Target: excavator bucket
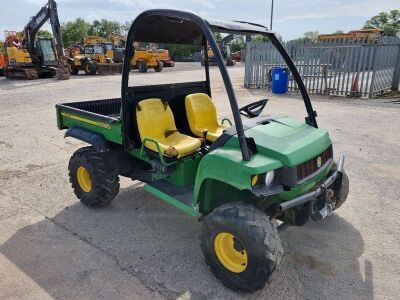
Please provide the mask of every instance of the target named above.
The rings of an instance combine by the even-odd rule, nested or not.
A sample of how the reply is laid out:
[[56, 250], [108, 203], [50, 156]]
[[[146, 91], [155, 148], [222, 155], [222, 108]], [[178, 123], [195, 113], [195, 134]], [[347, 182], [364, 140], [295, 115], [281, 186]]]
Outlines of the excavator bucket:
[[70, 78], [70, 74], [67, 68], [63, 66], [59, 66], [57, 69], [57, 78], [60, 80], [68, 80]]
[[121, 63], [104, 63], [102, 64], [97, 64], [98, 68], [98, 74], [101, 75], [108, 75], [121, 74], [122, 72], [122, 68], [123, 64]]

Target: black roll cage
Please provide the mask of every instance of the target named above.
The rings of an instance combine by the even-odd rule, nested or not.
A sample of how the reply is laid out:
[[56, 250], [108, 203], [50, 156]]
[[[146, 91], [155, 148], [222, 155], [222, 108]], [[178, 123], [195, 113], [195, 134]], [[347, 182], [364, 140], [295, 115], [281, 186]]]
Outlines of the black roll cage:
[[151, 42], [146, 40], [139, 40], [147, 33], [157, 40], [150, 41], [157, 43], [186, 44], [192, 37], [194, 42], [197, 38], [186, 28], [176, 34], [180, 36], [180, 40], [173, 38], [169, 36], [170, 32], [148, 28], [143, 28], [150, 24], [155, 26], [155, 22], [161, 18], [179, 25], [184, 22], [191, 22], [198, 26], [202, 33], [201, 42], [193, 43], [193, 45], [203, 45], [205, 52], [205, 68], [207, 89], [211, 94], [207, 46], [209, 45], [213, 51], [216, 63], [219, 68], [228, 96], [240, 145], [243, 160], [249, 161], [251, 157], [250, 146], [246, 138], [233, 86], [231, 81], [221, 53], [212, 33], [214, 31], [247, 35], [255, 34], [260, 35], [267, 36], [285, 60], [300, 91], [307, 111], [306, 123], [313, 127], [317, 128], [316, 113], [313, 109], [310, 99], [304, 84], [298, 71], [289, 55], [274, 33], [270, 31], [265, 27], [261, 25], [245, 22], [219, 22], [207, 21], [200, 17], [192, 13], [182, 11], [161, 9], [147, 10], [138, 16], [132, 24], [127, 37], [122, 77], [121, 97], [122, 101], [123, 142], [125, 151], [130, 151], [132, 143], [130, 137], [129, 120], [131, 119], [129, 105], [129, 88], [130, 58], [133, 56], [134, 52], [133, 42]]

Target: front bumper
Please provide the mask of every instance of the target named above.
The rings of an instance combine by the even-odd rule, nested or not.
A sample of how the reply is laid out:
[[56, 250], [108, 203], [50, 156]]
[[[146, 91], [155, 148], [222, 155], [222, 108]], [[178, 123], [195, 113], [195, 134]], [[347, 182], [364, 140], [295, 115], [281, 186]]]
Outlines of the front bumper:
[[342, 154], [340, 154], [337, 170], [328, 177], [325, 180], [321, 185], [311, 192], [300, 196], [288, 201], [283, 202], [278, 204], [276, 208], [278, 213], [282, 213], [284, 211], [308, 202], [313, 201], [318, 197], [326, 194], [326, 190], [336, 182], [342, 180], [342, 176], [343, 172], [345, 156]]

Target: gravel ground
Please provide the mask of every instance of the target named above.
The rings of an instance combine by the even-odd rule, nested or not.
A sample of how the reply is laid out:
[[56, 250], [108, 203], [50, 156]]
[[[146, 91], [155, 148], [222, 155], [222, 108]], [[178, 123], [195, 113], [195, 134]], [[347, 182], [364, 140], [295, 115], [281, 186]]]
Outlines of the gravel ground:
[[[281, 235], [286, 253], [281, 269], [275, 273], [270, 284], [256, 294], [237, 294], [223, 287], [204, 264], [198, 241], [200, 224], [192, 218], [145, 192], [141, 183], [123, 179], [121, 191], [111, 206], [103, 209], [90, 209], [80, 204], [74, 195], [68, 181], [67, 166], [70, 155], [83, 144], [71, 139], [63, 140], [63, 132], [57, 130], [54, 107], [55, 103], [120, 97], [120, 76], [92, 77], [81, 75], [66, 81], [51, 79], [31, 81], [0, 81], [0, 279], [0, 298], [112, 299], [178, 298], [183, 299], [235, 299], [239, 298], [262, 299], [349, 299], [396, 298], [400, 280], [400, 222], [399, 209], [400, 159], [397, 154], [400, 146], [400, 104], [389, 103], [391, 99], [365, 100], [315, 98], [314, 105], [318, 113], [319, 126], [328, 129], [334, 144], [335, 156], [341, 151], [347, 155], [345, 166], [351, 181], [349, 201], [328, 219], [318, 223], [311, 222], [302, 227], [288, 229]], [[305, 113], [304, 104], [295, 96], [275, 96], [243, 88], [243, 67], [239, 64], [229, 69], [239, 103], [246, 104], [266, 96], [271, 99], [265, 113], [293, 116], [303, 120]], [[199, 80], [204, 75], [199, 64], [182, 63], [160, 73], [130, 74], [132, 84], [150, 84]], [[230, 115], [226, 93], [216, 68], [211, 69], [213, 97], [221, 117]]]

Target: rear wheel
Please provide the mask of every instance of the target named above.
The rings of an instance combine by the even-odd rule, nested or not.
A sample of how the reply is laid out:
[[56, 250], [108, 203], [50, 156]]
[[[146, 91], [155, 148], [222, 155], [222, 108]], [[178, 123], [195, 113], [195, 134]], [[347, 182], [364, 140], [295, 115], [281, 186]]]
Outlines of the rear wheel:
[[76, 195], [82, 203], [88, 206], [108, 206], [118, 193], [119, 191], [119, 177], [112, 169], [108, 167], [103, 155], [95, 151], [94, 147], [85, 147], [76, 151], [71, 158], [69, 164], [69, 173], [70, 181]]
[[244, 291], [254, 291], [263, 287], [282, 259], [283, 249], [276, 229], [265, 214], [252, 205], [239, 203], [232, 203], [223, 205], [215, 209], [206, 217], [202, 227], [200, 238], [201, 242], [201, 249], [205, 256], [205, 260], [215, 275], [221, 280], [223, 284], [235, 290]]
[[226, 65], [229, 66], [233, 66], [235, 64], [233, 60], [231, 58], [227, 58]]
[[156, 72], [161, 72], [164, 66], [164, 63], [160, 61], [157, 62], [157, 67], [154, 68]]
[[95, 75], [97, 72], [97, 65], [92, 61], [85, 61], [83, 65], [84, 70], [86, 75]]
[[144, 73], [146, 73], [148, 69], [148, 65], [146, 61], [144, 60], [139, 60], [138, 64], [138, 68], [139, 72]]

